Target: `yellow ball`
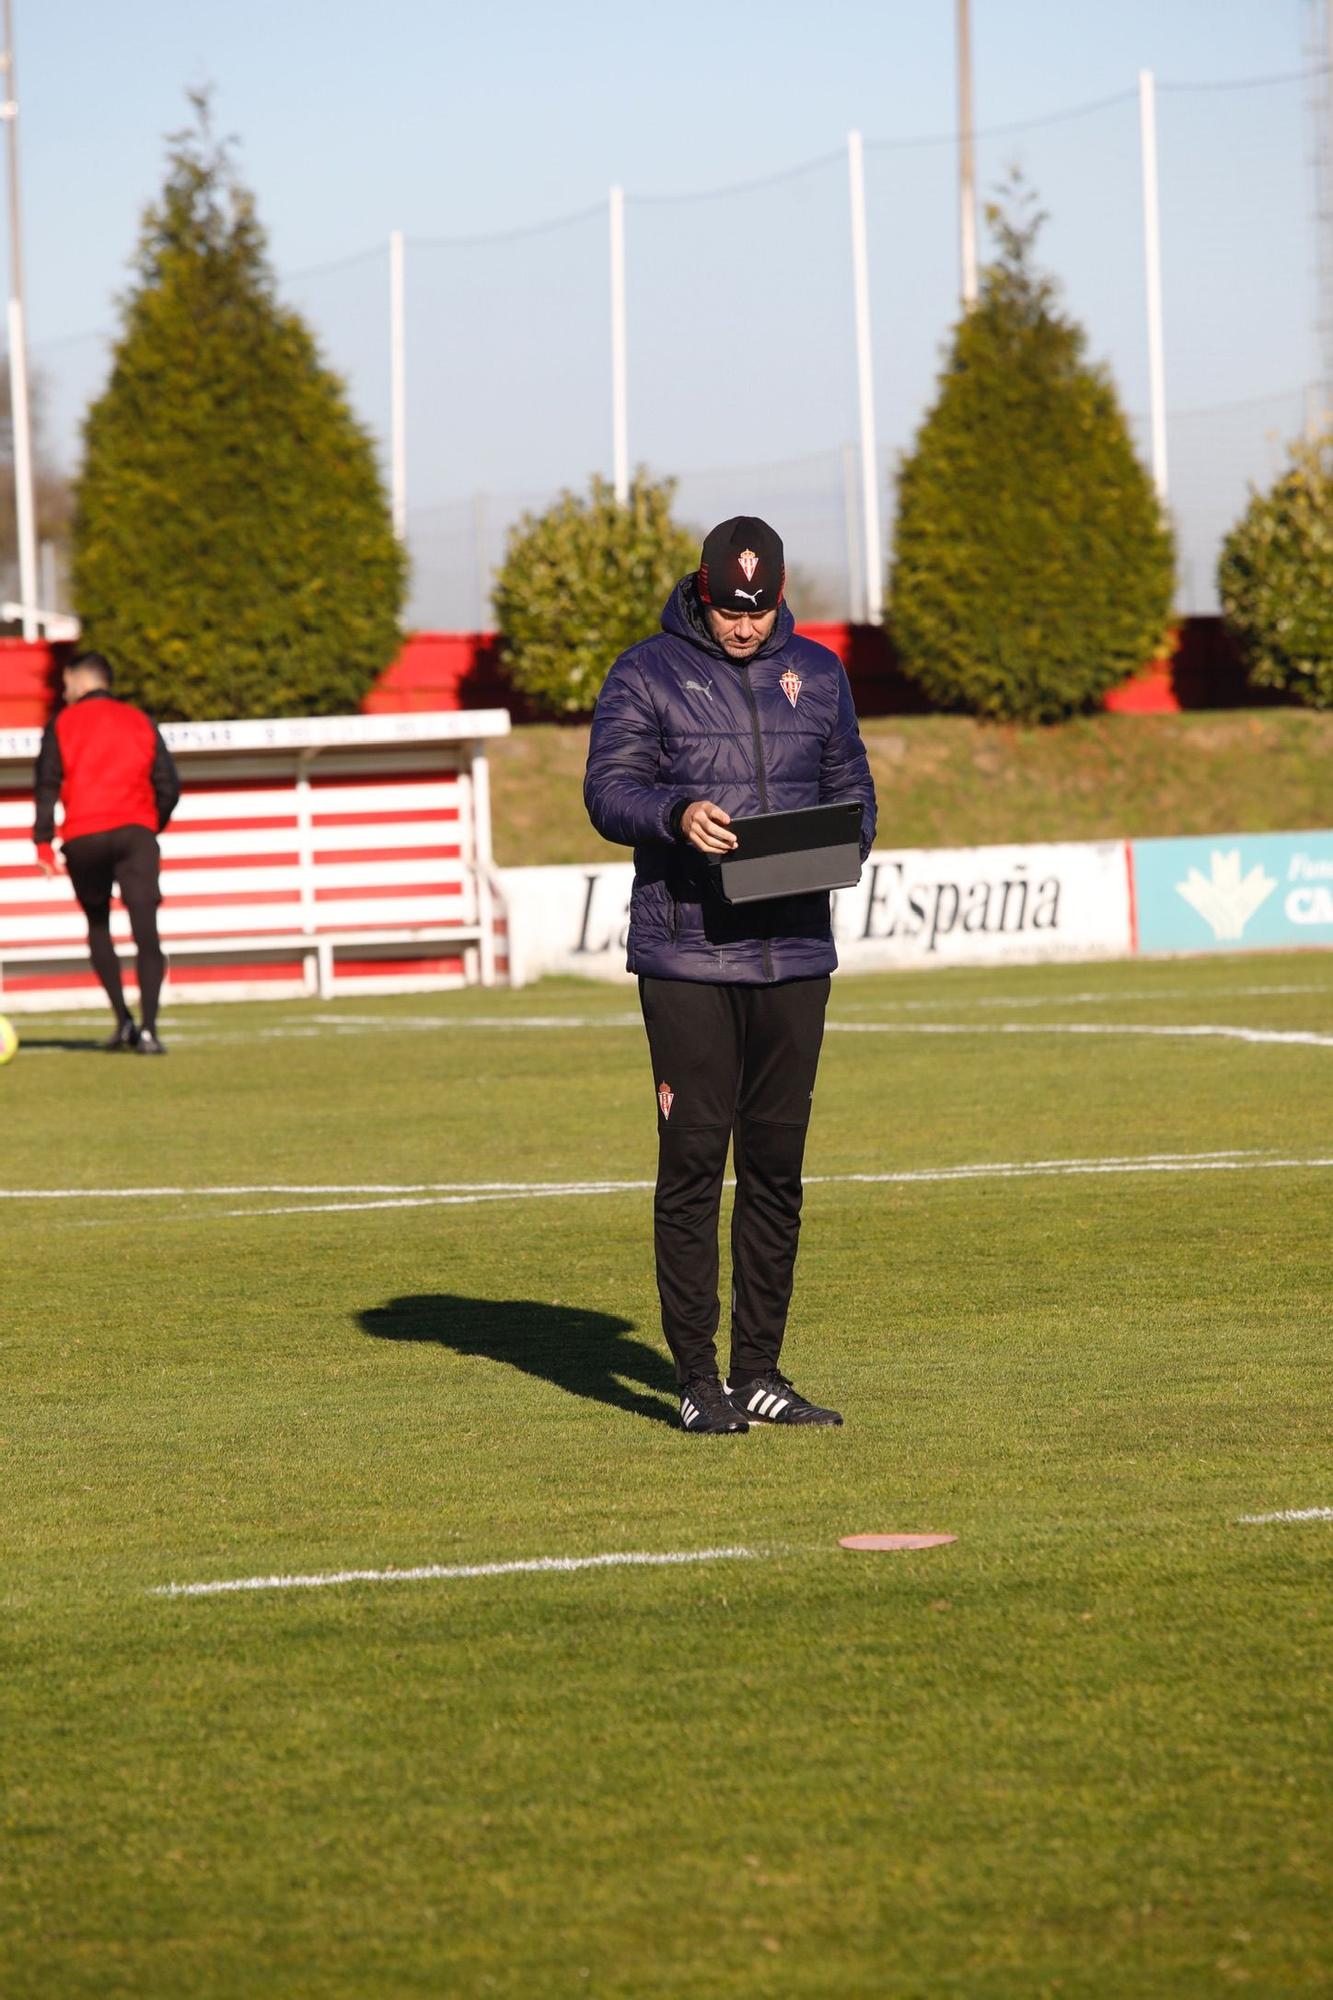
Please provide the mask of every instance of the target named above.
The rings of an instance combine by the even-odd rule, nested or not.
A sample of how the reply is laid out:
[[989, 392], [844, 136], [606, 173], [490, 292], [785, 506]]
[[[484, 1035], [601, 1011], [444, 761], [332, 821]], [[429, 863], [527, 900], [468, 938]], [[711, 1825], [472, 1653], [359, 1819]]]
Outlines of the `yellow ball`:
[[0, 1067], [9, 1062], [17, 1052], [19, 1047], [19, 1037], [11, 1022], [0, 1014]]

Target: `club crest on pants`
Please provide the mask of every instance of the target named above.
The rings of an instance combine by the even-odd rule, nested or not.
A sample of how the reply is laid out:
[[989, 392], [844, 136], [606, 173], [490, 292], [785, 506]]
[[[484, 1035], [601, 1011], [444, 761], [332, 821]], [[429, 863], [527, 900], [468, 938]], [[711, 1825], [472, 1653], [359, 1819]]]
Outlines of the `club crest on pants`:
[[669, 1118], [674, 1098], [674, 1093], [668, 1082], [662, 1080], [657, 1087], [657, 1095], [663, 1118]]
[[778, 683], [781, 690], [793, 708], [795, 708], [802, 685], [802, 681], [795, 671], [789, 668], [781, 676]]

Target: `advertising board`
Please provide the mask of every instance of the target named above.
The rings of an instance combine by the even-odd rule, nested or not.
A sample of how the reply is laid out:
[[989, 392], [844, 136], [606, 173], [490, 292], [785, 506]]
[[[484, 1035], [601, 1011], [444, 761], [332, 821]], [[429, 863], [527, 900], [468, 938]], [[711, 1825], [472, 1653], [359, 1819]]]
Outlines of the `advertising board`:
[[[1119, 842], [945, 850], [878, 850], [867, 860], [859, 885], [833, 897], [833, 921], [840, 962], [845, 971], [1124, 956], [1132, 950], [1131, 901], [1127, 848]], [[518, 983], [550, 972], [613, 979], [623, 978], [632, 866], [627, 862], [578, 867], [505, 870], [502, 879], [510, 923], [511, 961]]]
[[1140, 840], [1132, 843], [1140, 951], [1147, 953], [1184, 953], [1333, 945], [1333, 831]]

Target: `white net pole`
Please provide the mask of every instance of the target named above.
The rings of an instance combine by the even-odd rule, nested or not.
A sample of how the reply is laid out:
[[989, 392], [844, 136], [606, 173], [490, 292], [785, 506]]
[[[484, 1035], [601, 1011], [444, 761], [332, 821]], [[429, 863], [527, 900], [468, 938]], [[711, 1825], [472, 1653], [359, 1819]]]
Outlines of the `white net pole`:
[[390, 308], [391, 467], [392, 513], [394, 530], [400, 540], [405, 539], [407, 511], [405, 329], [405, 299], [404, 240], [402, 231], [391, 231], [389, 244]]
[[957, 32], [960, 232], [960, 289], [963, 308], [968, 312], [975, 306], [978, 294], [977, 219], [970, 21], [970, 0], [957, 0]]
[[1140, 71], [1140, 121], [1150, 401], [1152, 474], [1158, 496], [1164, 507], [1168, 497], [1168, 477], [1159, 199], [1156, 134], [1155, 86], [1152, 70]]
[[866, 221], [863, 143], [859, 130], [848, 133], [848, 156], [862, 485], [862, 520], [864, 533], [866, 618], [869, 623], [880, 623], [883, 613], [883, 570], [877, 469], [878, 461], [876, 435]]
[[611, 324], [613, 480], [616, 502], [622, 506], [627, 505], [629, 494], [629, 464], [628, 449], [624, 189], [614, 185], [609, 194]]
[[5, 121], [8, 176], [11, 275], [8, 323], [16, 524], [23, 637], [28, 641], [38, 637], [36, 525], [23, 294], [16, 73], [14, 61], [11, 0], [3, 0], [3, 49], [0, 53], [4, 96], [0, 116]]

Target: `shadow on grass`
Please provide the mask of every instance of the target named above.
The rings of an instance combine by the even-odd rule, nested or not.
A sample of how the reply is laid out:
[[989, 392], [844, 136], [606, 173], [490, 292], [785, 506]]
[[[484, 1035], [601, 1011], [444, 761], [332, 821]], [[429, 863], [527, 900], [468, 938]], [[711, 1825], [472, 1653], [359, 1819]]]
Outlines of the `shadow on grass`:
[[20, 1034], [20, 1049], [107, 1054], [105, 1039], [81, 1039], [32, 1036]]
[[484, 1356], [550, 1382], [565, 1391], [652, 1421], [676, 1423], [677, 1393], [674, 1370], [665, 1354], [637, 1339], [628, 1339], [634, 1323], [599, 1312], [530, 1300], [492, 1300], [448, 1294], [403, 1295], [357, 1315], [362, 1331], [378, 1339], [436, 1343], [460, 1354]]

